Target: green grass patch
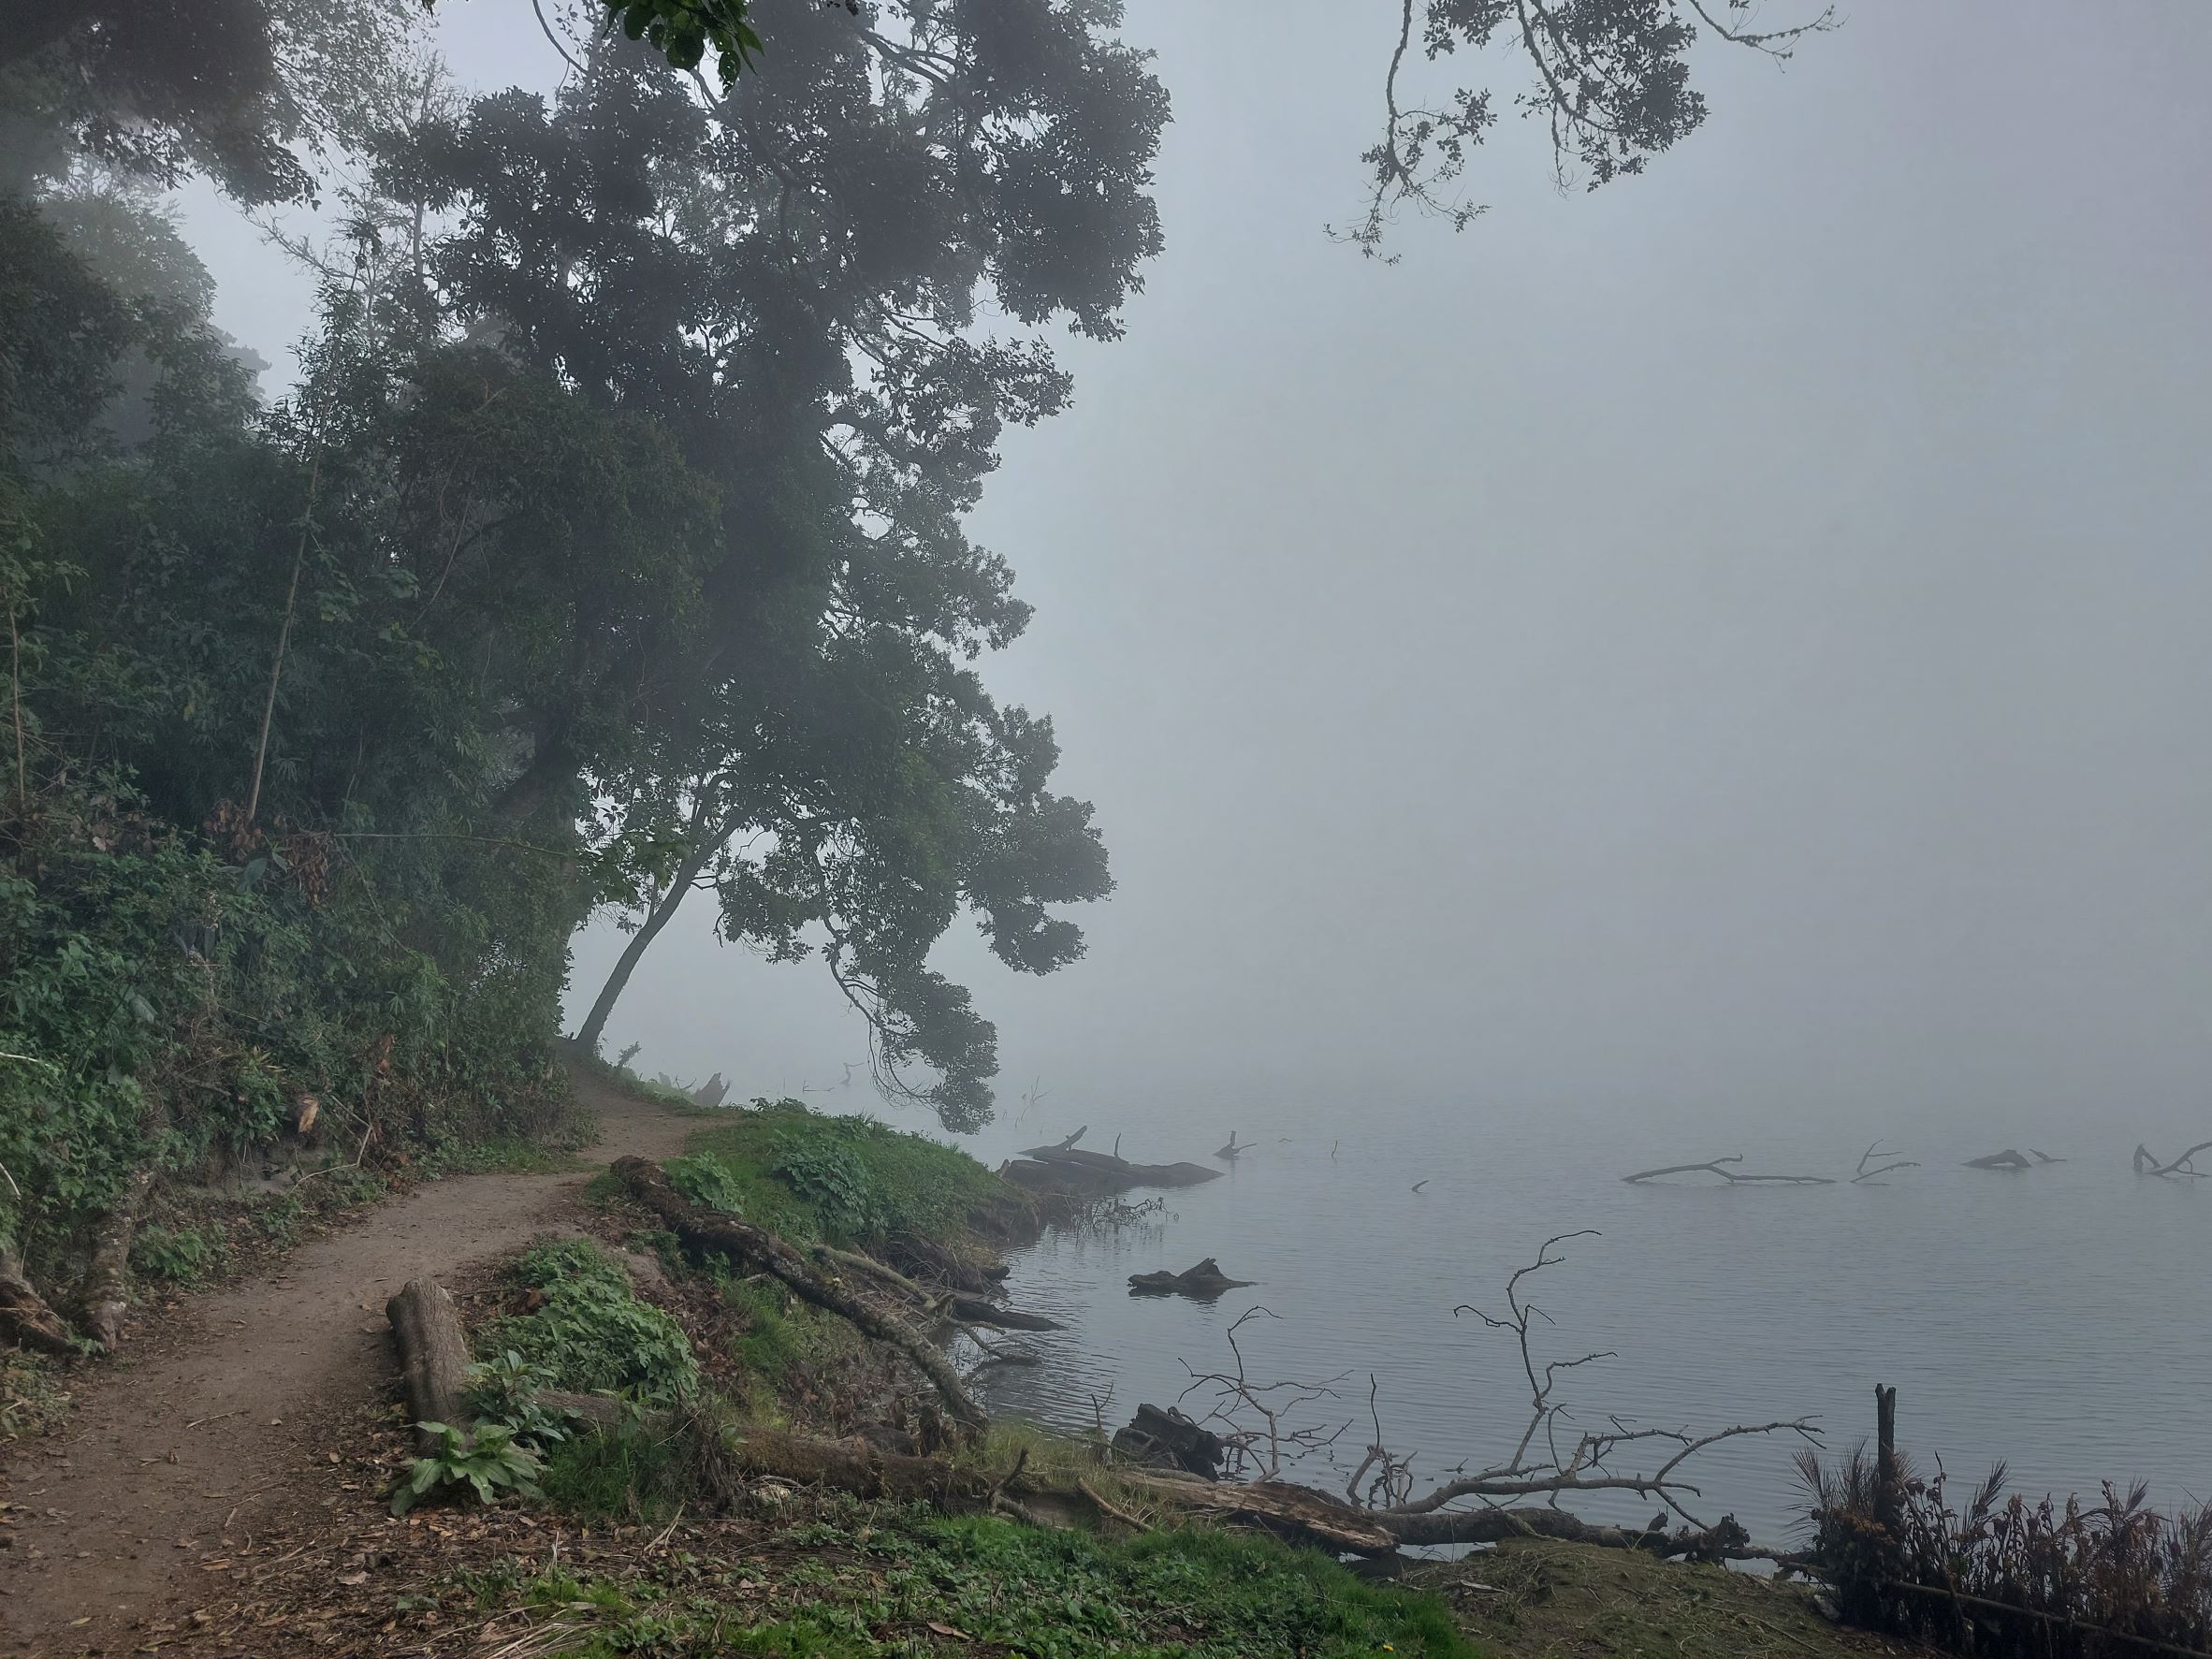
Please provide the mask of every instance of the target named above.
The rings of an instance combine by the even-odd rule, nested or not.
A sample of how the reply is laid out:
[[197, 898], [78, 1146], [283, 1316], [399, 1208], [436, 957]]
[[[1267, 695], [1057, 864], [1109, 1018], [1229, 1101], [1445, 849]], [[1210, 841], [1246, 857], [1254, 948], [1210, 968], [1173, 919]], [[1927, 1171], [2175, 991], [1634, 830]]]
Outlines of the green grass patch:
[[951, 1519], [849, 1503], [824, 1505], [823, 1518], [793, 1527], [780, 1542], [807, 1551], [779, 1569], [746, 1566], [755, 1593], [733, 1596], [734, 1584], [542, 1580], [526, 1593], [577, 1624], [566, 1653], [587, 1659], [640, 1652], [672, 1655], [741, 1654], [790, 1659], [867, 1659], [971, 1649], [1061, 1659], [1346, 1659], [1389, 1653], [1430, 1659], [1474, 1659], [1446, 1608], [1433, 1597], [1364, 1582], [1325, 1558], [1264, 1540], [1194, 1530], [1112, 1544], [1080, 1533], [1047, 1532], [992, 1518]]
[[789, 1100], [723, 1114], [727, 1122], [692, 1137], [691, 1153], [668, 1165], [671, 1179], [694, 1201], [739, 1215], [795, 1241], [841, 1244], [906, 1232], [947, 1242], [979, 1223], [1026, 1210], [1021, 1196], [975, 1159], [943, 1143], [863, 1117], [822, 1115]]
[[699, 1459], [691, 1427], [654, 1428], [641, 1421], [612, 1430], [579, 1427], [569, 1438], [548, 1448], [539, 1484], [544, 1499], [563, 1514], [587, 1519], [662, 1521], [699, 1496]]
[[698, 1383], [698, 1366], [688, 1337], [673, 1317], [637, 1296], [623, 1267], [590, 1241], [572, 1238], [525, 1251], [509, 1271], [515, 1282], [543, 1297], [533, 1311], [492, 1321], [480, 1332], [476, 1347], [483, 1358], [510, 1350], [550, 1374], [555, 1387], [583, 1392], [616, 1391], [634, 1394], [642, 1400], [665, 1403], [691, 1392]]
[[58, 1426], [66, 1415], [72, 1398], [63, 1386], [52, 1361], [20, 1349], [0, 1350], [0, 1441], [45, 1433]]

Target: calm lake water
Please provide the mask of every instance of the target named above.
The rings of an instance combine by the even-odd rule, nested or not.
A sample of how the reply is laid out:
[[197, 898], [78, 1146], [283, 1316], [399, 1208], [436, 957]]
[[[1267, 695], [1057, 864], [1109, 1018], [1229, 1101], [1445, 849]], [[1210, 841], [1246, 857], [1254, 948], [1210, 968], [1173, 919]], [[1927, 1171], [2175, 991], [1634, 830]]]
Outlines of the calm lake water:
[[[1111, 1393], [1108, 1425], [1126, 1422], [1139, 1401], [1172, 1404], [1195, 1370], [1227, 1368], [1226, 1328], [1255, 1304], [1279, 1315], [1244, 1327], [1253, 1377], [1346, 1378], [1311, 1416], [1353, 1425], [1302, 1477], [1339, 1487], [1371, 1437], [1365, 1411], [1372, 1373], [1390, 1446], [1415, 1452], [1421, 1488], [1464, 1459], [1481, 1466], [1508, 1453], [1529, 1414], [1512, 1338], [1451, 1312], [1462, 1302], [1501, 1311], [1506, 1279], [1550, 1234], [1594, 1228], [1535, 1282], [1535, 1298], [1552, 1318], [1538, 1361], [1610, 1348], [1619, 1356], [1568, 1375], [1560, 1393], [1582, 1417], [1699, 1429], [1802, 1416], [1818, 1418], [1832, 1449], [1871, 1434], [1876, 1382], [1899, 1389], [1899, 1441], [1926, 1464], [1938, 1455], [1963, 1485], [2006, 1458], [2017, 1491], [2092, 1492], [2101, 1479], [2147, 1479], [2162, 1504], [2212, 1496], [2212, 1184], [2138, 1178], [2127, 1157], [2140, 1131], [2117, 1119], [2026, 1136], [2070, 1161], [2014, 1175], [1958, 1167], [2018, 1137], [1890, 1139], [1924, 1163], [1870, 1186], [1624, 1186], [1626, 1171], [1741, 1151], [1746, 1168], [1849, 1175], [1870, 1134], [1832, 1129], [1744, 1132], [1639, 1125], [1632, 1135], [1555, 1112], [1273, 1110], [1238, 1126], [1256, 1144], [1222, 1180], [1168, 1194], [1158, 1224], [1102, 1236], [1054, 1235], [1016, 1257], [1010, 1284], [1016, 1304], [1066, 1320], [1069, 1330], [1024, 1339], [1046, 1363], [985, 1372], [994, 1409], [1067, 1428], [1090, 1425], [1093, 1397]], [[1798, 1508], [1788, 1436], [1714, 1448], [1696, 1462], [1707, 1520], [1732, 1510], [1765, 1542], [1794, 1538]], [[1230, 1125], [1162, 1104], [1094, 1128], [1083, 1144], [1147, 1160], [1207, 1160]], [[1209, 1303], [1128, 1296], [1128, 1275], [1210, 1257], [1254, 1286]], [[996, 1128], [980, 1153], [992, 1159], [1074, 1127], [1037, 1119]], [[1578, 1512], [1641, 1521], [1656, 1506], [1631, 1499]]]

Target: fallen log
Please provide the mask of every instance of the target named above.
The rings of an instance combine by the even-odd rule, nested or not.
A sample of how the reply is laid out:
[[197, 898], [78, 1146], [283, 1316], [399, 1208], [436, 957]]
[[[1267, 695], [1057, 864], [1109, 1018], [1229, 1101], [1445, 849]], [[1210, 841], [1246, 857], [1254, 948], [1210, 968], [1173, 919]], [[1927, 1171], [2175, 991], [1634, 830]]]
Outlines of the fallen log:
[[[1254, 1524], [1289, 1539], [1332, 1553], [1380, 1558], [1405, 1547], [1543, 1537], [1704, 1561], [1796, 1559], [1783, 1553], [1756, 1548], [1730, 1516], [1709, 1529], [1666, 1532], [1661, 1521], [1643, 1530], [1594, 1525], [1550, 1506], [1410, 1513], [1363, 1508], [1315, 1489], [1283, 1481], [1221, 1482], [1193, 1474], [1121, 1466], [1111, 1473], [1124, 1492], [1190, 1514]], [[1004, 1510], [1041, 1524], [1057, 1524], [1056, 1517], [1096, 1513], [1142, 1530], [1145, 1522], [1106, 1500], [1080, 1476], [1069, 1486], [1028, 1472], [1026, 1459], [999, 1477], [944, 1458], [918, 1455], [866, 1433], [829, 1442], [768, 1429], [742, 1426], [719, 1432], [714, 1463], [741, 1476], [837, 1490], [866, 1497], [931, 1504], [949, 1512]], [[611, 1430], [622, 1424], [626, 1408], [613, 1398], [544, 1390], [536, 1398], [544, 1408]], [[653, 1412], [644, 1419], [655, 1433], [664, 1433], [678, 1420], [673, 1412]], [[1140, 1422], [1151, 1412], [1166, 1421], [1178, 1415], [1141, 1406]]]
[[426, 1455], [436, 1449], [437, 1437], [421, 1426], [436, 1422], [465, 1431], [470, 1427], [465, 1399], [472, 1355], [458, 1311], [450, 1295], [433, 1279], [413, 1279], [388, 1300], [386, 1309], [400, 1356], [402, 1386], [419, 1448]]
[[952, 1416], [969, 1430], [980, 1431], [988, 1425], [988, 1417], [969, 1394], [943, 1353], [896, 1316], [880, 1311], [823, 1276], [777, 1234], [731, 1215], [700, 1210], [674, 1187], [657, 1163], [633, 1156], [616, 1160], [611, 1171], [627, 1191], [675, 1232], [686, 1250], [697, 1256], [720, 1255], [771, 1274], [804, 1300], [846, 1319], [866, 1334], [902, 1350], [935, 1388]]
[[818, 1259], [865, 1273], [896, 1288], [916, 1307], [963, 1324], [981, 1325], [996, 1329], [1036, 1332], [1062, 1330], [1059, 1321], [1003, 1307], [983, 1298], [959, 1290], [936, 1290], [862, 1253], [847, 1251], [825, 1245], [815, 1245], [811, 1250]]
[[66, 1325], [30, 1283], [12, 1242], [0, 1237], [0, 1341], [10, 1341], [49, 1355], [65, 1356], [76, 1351]]
[[1314, 1489], [1279, 1481], [1225, 1483], [1161, 1473], [1121, 1471], [1122, 1483], [1146, 1496], [1187, 1511], [1255, 1522], [1276, 1534], [1329, 1551], [1371, 1557], [1392, 1554], [1400, 1545], [1377, 1514], [1353, 1506]]
[[124, 1319], [127, 1310], [127, 1263], [139, 1207], [155, 1176], [150, 1169], [138, 1171], [127, 1183], [124, 1192], [102, 1223], [96, 1234], [81, 1292], [85, 1329], [103, 1349], [111, 1352], [120, 1345]]
[[1215, 1259], [1209, 1257], [1182, 1273], [1154, 1272], [1130, 1275], [1128, 1281], [1131, 1295], [1157, 1295], [1177, 1294], [1201, 1299], [1216, 1297], [1230, 1288], [1245, 1287], [1255, 1282], [1233, 1279], [1223, 1273]]
[[1034, 1157], [1043, 1157], [1053, 1153], [1065, 1152], [1072, 1149], [1087, 1130], [1087, 1125], [1079, 1128], [1061, 1141], [1047, 1147], [1035, 1148], [1025, 1151], [1021, 1156]]

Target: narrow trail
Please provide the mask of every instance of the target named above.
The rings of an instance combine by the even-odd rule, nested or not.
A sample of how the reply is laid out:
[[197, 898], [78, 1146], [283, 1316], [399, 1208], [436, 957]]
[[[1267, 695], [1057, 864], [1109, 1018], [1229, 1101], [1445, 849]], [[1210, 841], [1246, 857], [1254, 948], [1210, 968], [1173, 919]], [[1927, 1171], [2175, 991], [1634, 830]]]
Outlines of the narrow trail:
[[60, 1437], [17, 1444], [4, 1471], [9, 1501], [21, 1507], [11, 1547], [0, 1552], [0, 1632], [13, 1652], [130, 1651], [111, 1634], [140, 1619], [184, 1618], [206, 1598], [207, 1579], [274, 1517], [317, 1504], [335, 1505], [323, 1428], [386, 1398], [397, 1368], [383, 1304], [411, 1276], [456, 1276], [567, 1220], [595, 1169], [622, 1155], [672, 1156], [697, 1125], [572, 1072], [576, 1095], [598, 1117], [598, 1139], [582, 1157], [594, 1168], [554, 1176], [492, 1172], [438, 1180], [293, 1253], [273, 1274], [188, 1299], [138, 1352], [78, 1379], [74, 1406]]

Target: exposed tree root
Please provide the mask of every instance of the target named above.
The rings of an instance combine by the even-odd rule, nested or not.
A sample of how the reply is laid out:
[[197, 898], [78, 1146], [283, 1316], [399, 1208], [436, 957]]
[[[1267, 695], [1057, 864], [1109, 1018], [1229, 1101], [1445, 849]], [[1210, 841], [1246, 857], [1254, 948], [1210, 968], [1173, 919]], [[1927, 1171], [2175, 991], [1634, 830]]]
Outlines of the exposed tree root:
[[0, 1340], [9, 1340], [35, 1350], [56, 1356], [68, 1355], [76, 1350], [66, 1326], [29, 1282], [12, 1243], [0, 1237]]

